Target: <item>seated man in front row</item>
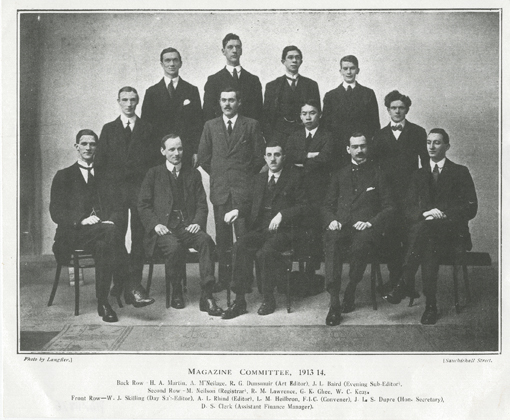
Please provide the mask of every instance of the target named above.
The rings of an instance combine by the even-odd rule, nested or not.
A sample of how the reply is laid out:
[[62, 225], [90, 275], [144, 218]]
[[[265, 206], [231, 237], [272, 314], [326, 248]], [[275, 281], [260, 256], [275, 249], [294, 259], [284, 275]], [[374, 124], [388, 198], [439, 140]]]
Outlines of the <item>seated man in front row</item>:
[[[121, 200], [116, 200], [106, 191], [103, 183], [97, 182], [93, 164], [98, 138], [93, 130], [85, 129], [77, 133], [75, 147], [78, 152], [78, 161], [71, 166], [57, 172], [51, 185], [50, 213], [53, 221], [58, 224], [53, 249], [57, 261], [61, 264], [68, 264], [73, 250], [78, 248], [92, 253], [95, 261], [96, 281], [96, 296], [98, 300], [98, 313], [105, 322], [117, 322], [118, 318], [108, 302], [108, 297], [113, 273], [120, 278], [128, 276], [127, 254], [124, 244], [122, 209], [114, 204]], [[132, 303], [136, 307], [150, 305], [155, 301], [149, 298], [141, 285], [133, 285], [131, 290], [126, 291], [126, 303]]]
[[[341, 312], [348, 313], [354, 311], [355, 290], [358, 283], [362, 280], [369, 258], [370, 253], [379, 245], [382, 234], [388, 220], [393, 215], [394, 207], [388, 186], [381, 171], [370, 162], [367, 162], [367, 138], [361, 133], [354, 133], [349, 140], [347, 151], [351, 157], [351, 163], [333, 174], [322, 211], [322, 216], [326, 231], [324, 237], [326, 287], [330, 295], [330, 308], [326, 318], [326, 325], [332, 326], [339, 325], [341, 318]], [[350, 281], [347, 286], [344, 295], [343, 306], [340, 305], [339, 297], [341, 285], [340, 281], [342, 269], [342, 253], [346, 246], [350, 246], [350, 269], [349, 273]]]
[[260, 264], [263, 296], [263, 302], [258, 311], [258, 315], [267, 315], [273, 313], [276, 308], [274, 293], [277, 277], [281, 271], [280, 253], [289, 249], [302, 232], [298, 225], [299, 219], [307, 212], [308, 208], [300, 174], [291, 166], [284, 166], [285, 160], [285, 154], [281, 145], [271, 144], [266, 147], [264, 158], [270, 170], [256, 175], [252, 191], [252, 202], [225, 214], [225, 222], [231, 224], [239, 217], [248, 217], [250, 222], [248, 226], [248, 232], [236, 242], [234, 260], [232, 289], [236, 295], [235, 300], [222, 316], [223, 319], [232, 319], [247, 312], [245, 294], [248, 290], [253, 258], [256, 255]]
[[185, 257], [185, 250], [190, 247], [197, 249], [199, 254], [199, 268], [202, 292], [199, 306], [200, 310], [212, 316], [219, 316], [224, 312], [216, 304], [212, 294], [215, 282], [213, 253], [215, 245], [210, 236], [205, 232], [208, 210], [205, 193], [200, 174], [198, 170], [182, 164], [183, 148], [181, 139], [175, 134], [169, 134], [161, 140], [161, 152], [166, 158], [165, 164], [151, 168], [147, 173], [141, 187], [138, 205], [138, 211], [146, 232], [144, 242], [146, 254], [151, 257], [157, 245], [165, 257], [165, 277], [172, 285], [171, 307], [178, 309], [184, 308], [181, 279], [179, 275], [178, 263]]
[[427, 325], [435, 324], [438, 316], [436, 301], [437, 281], [440, 255], [452, 251], [456, 255], [472, 248], [468, 222], [476, 216], [478, 205], [474, 184], [468, 168], [454, 163], [445, 157], [450, 146], [449, 137], [445, 130], [436, 128], [431, 130], [427, 138], [427, 148], [430, 159], [430, 166], [425, 166], [414, 173], [409, 187], [405, 209], [409, 225], [409, 245], [403, 267], [402, 279], [396, 287], [384, 297], [390, 303], [396, 304], [414, 291], [413, 278], [420, 264], [422, 265], [422, 274], [423, 292], [426, 298], [426, 307], [421, 319], [421, 323]]

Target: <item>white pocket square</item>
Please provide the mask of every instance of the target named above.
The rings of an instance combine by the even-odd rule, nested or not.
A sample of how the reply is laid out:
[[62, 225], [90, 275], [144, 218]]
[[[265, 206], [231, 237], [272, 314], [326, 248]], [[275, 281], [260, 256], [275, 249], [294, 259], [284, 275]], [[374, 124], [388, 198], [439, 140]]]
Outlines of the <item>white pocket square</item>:
[[368, 191], [366, 192], [373, 190], [375, 190], [375, 187], [369, 187], [369, 189], [368, 187], [366, 191]]
[[190, 100], [189, 99], [185, 99], [183, 103], [183, 106], [185, 106], [189, 104], [190, 104]]

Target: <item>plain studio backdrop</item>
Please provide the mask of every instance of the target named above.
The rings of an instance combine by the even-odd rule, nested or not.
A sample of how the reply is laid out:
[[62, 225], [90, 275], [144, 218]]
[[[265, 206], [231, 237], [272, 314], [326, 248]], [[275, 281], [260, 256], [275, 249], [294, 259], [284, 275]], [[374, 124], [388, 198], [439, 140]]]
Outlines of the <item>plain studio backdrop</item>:
[[[340, 84], [339, 59], [346, 54], [356, 54], [360, 63], [359, 82], [375, 91], [379, 105], [381, 126], [389, 122], [383, 97], [394, 88], [411, 97], [413, 102], [407, 119], [428, 129], [442, 127], [450, 134], [451, 146], [448, 157], [455, 162], [468, 166], [474, 179], [479, 201], [479, 213], [470, 224], [475, 251], [488, 251], [495, 261], [498, 257], [499, 106], [500, 102], [499, 55], [500, 12], [405, 11], [373, 12], [317, 11], [242, 12], [54, 13], [21, 13], [20, 18], [20, 161], [21, 232], [30, 238], [32, 253], [50, 254], [55, 228], [48, 212], [51, 182], [57, 170], [75, 162], [74, 137], [81, 128], [91, 128], [99, 134], [104, 124], [115, 119], [119, 113], [116, 99], [119, 88], [127, 85], [135, 87], [140, 95], [139, 116], [146, 89], [163, 78], [158, 56], [161, 50], [170, 46], [178, 49], [182, 56], [181, 77], [198, 87], [203, 102], [203, 88], [208, 76], [220, 70], [225, 64], [220, 42], [229, 31], [238, 34], [243, 42], [242, 66], [259, 77], [263, 86], [284, 73], [280, 55], [285, 45], [296, 45], [302, 50], [304, 61], [299, 73], [318, 81], [321, 96]], [[213, 234], [212, 211], [209, 217], [209, 232]], [[204, 184], [208, 192], [208, 177], [204, 174]]]

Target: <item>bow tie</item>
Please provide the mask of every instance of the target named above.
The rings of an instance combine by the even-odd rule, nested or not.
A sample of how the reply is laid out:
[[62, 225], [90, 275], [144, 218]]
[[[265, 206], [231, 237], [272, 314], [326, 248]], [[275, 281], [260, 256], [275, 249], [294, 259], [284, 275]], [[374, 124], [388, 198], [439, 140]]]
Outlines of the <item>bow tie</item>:
[[392, 126], [392, 130], [395, 131], [401, 131], [403, 130], [403, 126], [400, 124], [399, 124], [395, 126]]

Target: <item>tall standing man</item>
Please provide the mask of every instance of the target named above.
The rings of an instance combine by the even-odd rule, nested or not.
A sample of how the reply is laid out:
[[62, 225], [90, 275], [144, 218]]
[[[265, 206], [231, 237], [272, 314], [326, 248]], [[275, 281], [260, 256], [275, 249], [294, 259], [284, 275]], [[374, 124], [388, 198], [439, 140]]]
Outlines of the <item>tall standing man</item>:
[[[362, 280], [368, 261], [370, 253], [378, 246], [387, 221], [392, 215], [394, 206], [388, 186], [381, 171], [367, 160], [368, 145], [366, 137], [361, 133], [353, 133], [347, 151], [351, 157], [351, 163], [333, 174], [322, 211], [322, 218], [326, 231], [324, 237], [325, 267], [326, 273], [326, 286], [330, 296], [330, 308], [326, 318], [326, 325], [333, 326], [340, 324], [342, 312], [347, 313], [354, 311], [355, 307], [355, 292], [357, 284]], [[344, 292], [344, 298], [342, 307], [339, 300], [342, 265], [342, 254], [346, 248], [350, 249], [350, 267], [349, 274], [350, 280]]]
[[285, 68], [285, 74], [268, 83], [266, 86], [264, 98], [264, 109], [262, 122], [264, 135], [267, 142], [278, 142], [284, 145], [288, 136], [302, 127], [300, 115], [302, 101], [312, 100], [319, 104], [319, 113], [320, 111], [320, 95], [317, 82], [298, 74], [303, 61], [302, 51], [294, 45], [287, 46], [283, 49], [281, 61]]
[[412, 103], [410, 98], [395, 90], [385, 96], [385, 103], [391, 122], [385, 127], [378, 131], [374, 137], [371, 152], [371, 156], [375, 163], [386, 175], [392, 189], [396, 207], [396, 215], [392, 219], [385, 236], [385, 248], [389, 255], [388, 265], [389, 275], [389, 282], [384, 288], [383, 293], [389, 291], [396, 286], [402, 275], [402, 266], [407, 244], [407, 226], [405, 222], [405, 201], [408, 188], [413, 172], [419, 169], [419, 162], [423, 168], [429, 166], [429, 157], [427, 151], [427, 135], [425, 129], [405, 119]]
[[161, 51], [160, 58], [160, 64], [164, 72], [163, 77], [160, 82], [147, 89], [142, 107], [142, 117], [153, 125], [154, 135], [158, 143], [166, 135], [170, 133], [179, 133], [184, 148], [183, 164], [196, 166], [198, 145], [203, 127], [203, 118], [200, 98], [198, 88], [182, 79], [179, 74], [182, 63], [181, 55], [177, 49], [170, 47]]
[[144, 306], [155, 302], [148, 295], [141, 284], [144, 260], [143, 239], [144, 231], [137, 210], [137, 202], [141, 184], [148, 169], [158, 163], [159, 159], [151, 125], [138, 117], [135, 112], [139, 99], [137, 91], [132, 87], [126, 86], [119, 90], [117, 101], [121, 111], [120, 116], [115, 120], [104, 125], [99, 139], [95, 163], [101, 182], [105, 184], [111, 197], [115, 197], [122, 203], [123, 223], [119, 227], [125, 236], [128, 226], [128, 212], [130, 212], [131, 242], [131, 252], [129, 260], [129, 276], [124, 279], [118, 279], [115, 275], [112, 295], [120, 297], [123, 288], [126, 303], [138, 306]]
[[53, 180], [51, 188], [50, 214], [57, 227], [53, 249], [57, 261], [62, 264], [68, 264], [73, 250], [79, 248], [92, 253], [95, 262], [96, 278], [96, 295], [98, 302], [98, 313], [105, 322], [115, 322], [119, 319], [107, 300], [113, 275], [120, 277], [127, 276], [127, 257], [124, 245], [123, 224], [123, 213], [118, 201], [109, 192], [104, 183], [97, 182], [97, 174], [94, 165], [94, 159], [98, 137], [92, 130], [85, 129], [78, 132], [74, 146], [78, 153], [78, 159], [76, 163], [57, 172]]
[[166, 163], [150, 169], [142, 185], [138, 207], [141, 218], [146, 230], [145, 243], [147, 255], [152, 255], [157, 246], [165, 257], [165, 272], [167, 284], [172, 284], [172, 293], [171, 306], [177, 309], [184, 309], [184, 303], [179, 267], [187, 248], [192, 247], [198, 251], [202, 293], [199, 306], [201, 310], [212, 316], [221, 316], [222, 310], [217, 306], [212, 293], [215, 282], [214, 273], [214, 243], [210, 236], [205, 232], [208, 210], [205, 193], [200, 173], [197, 169], [183, 166], [182, 162], [183, 148], [181, 140], [177, 135], [172, 133], [162, 138], [160, 151], [166, 158]]
[[406, 214], [410, 225], [409, 232], [409, 244], [404, 262], [402, 278], [396, 287], [384, 297], [389, 303], [397, 304], [406, 296], [411, 296], [414, 290], [413, 283], [418, 267], [422, 265], [422, 274], [423, 292], [426, 298], [426, 307], [421, 319], [422, 324], [431, 325], [436, 323], [438, 316], [436, 297], [440, 254], [453, 252], [455, 256], [461, 255], [466, 250], [471, 250], [472, 246], [468, 222], [475, 217], [478, 207], [476, 190], [468, 168], [451, 161], [445, 156], [450, 147], [449, 136], [444, 129], [436, 128], [430, 131], [427, 138], [427, 148], [430, 159], [429, 164], [414, 173], [410, 183], [406, 204]]
[[[248, 201], [250, 197], [252, 178], [264, 166], [264, 141], [258, 121], [246, 117], [238, 113], [243, 101], [241, 93], [231, 88], [224, 88], [220, 93], [219, 103], [223, 113], [222, 116], [206, 122], [204, 128], [199, 146], [198, 157], [199, 164], [210, 176], [210, 200], [213, 205], [216, 231], [216, 240], [219, 263], [218, 277], [219, 283], [215, 291], [224, 290], [226, 282], [230, 280], [231, 275], [227, 268], [230, 264], [227, 256], [228, 250], [232, 248], [232, 227], [224, 222], [224, 215]], [[245, 229], [244, 220], [236, 220], [234, 226], [236, 238], [242, 235]]]
[[250, 73], [240, 65], [240, 60], [242, 53], [242, 44], [238, 35], [229, 32], [222, 41], [222, 52], [226, 59], [226, 67], [213, 75], [209, 76], [204, 88], [204, 103], [203, 107], [205, 120], [207, 121], [222, 115], [222, 111], [219, 102], [220, 94], [224, 88], [231, 87], [240, 92], [243, 101], [242, 105], [239, 109], [239, 113], [244, 116], [260, 121], [262, 117], [262, 87], [258, 77]]
[[357, 82], [356, 78], [360, 71], [358, 60], [354, 55], [348, 55], [341, 58], [340, 63], [340, 73], [344, 81], [336, 88], [325, 94], [324, 101], [323, 118], [325, 126], [337, 138], [337, 157], [340, 161], [336, 166], [341, 166], [349, 161], [349, 156], [345, 154], [345, 148], [348, 144], [351, 135], [355, 132], [363, 132], [369, 142], [380, 128], [379, 115], [377, 100], [373, 90], [361, 85]]

